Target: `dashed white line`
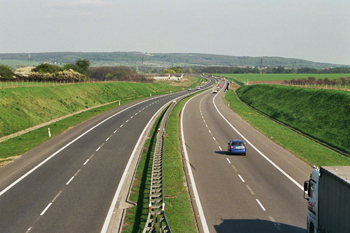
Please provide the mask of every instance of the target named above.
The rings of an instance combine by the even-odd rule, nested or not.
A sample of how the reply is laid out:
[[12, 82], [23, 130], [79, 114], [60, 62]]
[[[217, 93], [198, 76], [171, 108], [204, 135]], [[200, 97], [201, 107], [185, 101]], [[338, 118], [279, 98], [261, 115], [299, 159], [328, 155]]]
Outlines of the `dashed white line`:
[[208, 130], [210, 134], [211, 134], [211, 130]]
[[83, 164], [84, 166], [88, 163], [90, 159], [87, 159], [85, 163]]
[[213, 140], [216, 141], [215, 137], [213, 137]]
[[47, 207], [43, 210], [41, 214], [40, 213], [41, 216], [45, 214], [45, 212], [49, 209], [52, 204], [53, 203], [49, 203]]
[[221, 152], [222, 150], [223, 149], [219, 146], [218, 146], [220, 150]]
[[280, 223], [276, 222], [276, 221], [272, 216], [268, 216], [270, 220], [274, 223], [275, 227], [279, 230], [277, 231], [283, 232], [283, 231], [280, 226]]
[[126, 123], [130, 120], [129, 119], [125, 121], [127, 122]]
[[111, 138], [109, 136], [105, 141], [107, 141]]
[[74, 178], [74, 176], [72, 177], [71, 178], [66, 184], [67, 185], [71, 184], [70, 183]]
[[96, 151], [99, 151], [101, 148], [101, 146], [97, 148]]
[[263, 205], [262, 205], [258, 199], [256, 199], [257, 203], [259, 204], [263, 211], [267, 211], [266, 210]]
[[244, 179], [242, 177], [239, 173], [238, 175], [239, 177], [243, 183], [245, 183]]
[[249, 190], [252, 195], [255, 195], [255, 192], [251, 189], [249, 185], [246, 185], [247, 189]]
[[226, 158], [229, 164], [231, 164], [231, 161], [227, 158]]
[[113, 132], [115, 134], [118, 130], [118, 129]]

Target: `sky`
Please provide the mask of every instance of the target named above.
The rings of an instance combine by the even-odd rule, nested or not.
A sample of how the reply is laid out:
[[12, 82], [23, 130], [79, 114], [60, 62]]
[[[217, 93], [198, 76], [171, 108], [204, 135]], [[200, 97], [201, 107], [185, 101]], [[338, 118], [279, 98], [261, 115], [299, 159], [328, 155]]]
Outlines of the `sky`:
[[148, 53], [200, 53], [224, 55], [257, 57], [266, 56], [273, 56], [302, 59], [311, 61], [350, 65], [350, 0], [184, 0], [55, 0], [0, 0], [0, 53], [74, 52], [129, 52], [134, 51]]

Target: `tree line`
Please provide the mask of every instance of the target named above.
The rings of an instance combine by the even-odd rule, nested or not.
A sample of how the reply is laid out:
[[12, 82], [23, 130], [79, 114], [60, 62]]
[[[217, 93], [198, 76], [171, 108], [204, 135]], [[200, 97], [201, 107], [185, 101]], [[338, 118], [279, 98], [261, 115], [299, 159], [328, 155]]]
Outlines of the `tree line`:
[[307, 79], [305, 78], [297, 79], [285, 80], [281, 83], [283, 84], [292, 85], [350, 85], [350, 77], [344, 78], [346, 77], [342, 77], [338, 79], [331, 79], [331, 80], [327, 78], [323, 79], [317, 79], [314, 77], [308, 77]]
[[262, 68], [252, 67], [247, 67], [215, 66], [209, 66], [207, 67], [203, 67], [193, 68], [194, 72], [199, 73], [234, 73], [238, 74], [243, 73], [269, 73], [273, 74], [290, 73], [307, 73], [311, 74], [320, 73], [350, 73], [350, 67], [340, 67], [320, 69], [312, 68], [308, 67], [298, 68], [286, 68], [281, 66], [275, 67], [266, 67]]

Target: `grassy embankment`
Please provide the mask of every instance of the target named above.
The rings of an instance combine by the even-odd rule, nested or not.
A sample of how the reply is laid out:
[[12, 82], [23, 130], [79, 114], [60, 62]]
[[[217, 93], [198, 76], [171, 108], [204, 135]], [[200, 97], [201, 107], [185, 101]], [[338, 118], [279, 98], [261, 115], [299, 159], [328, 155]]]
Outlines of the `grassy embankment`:
[[[347, 130], [350, 124], [349, 118], [350, 110], [350, 93], [330, 90], [320, 90], [281, 86], [269, 85], [253, 85], [240, 87], [236, 93], [246, 102], [255, 108], [278, 120], [298, 129], [303, 132], [348, 152], [350, 151], [350, 134]], [[225, 101], [230, 102], [230, 106], [249, 123], [253, 125], [268, 137], [296, 155], [303, 159], [311, 165], [350, 165], [350, 160], [303, 137], [285, 127], [274, 123], [246, 106], [237, 99], [234, 91], [231, 90], [225, 94]]]
[[[164, 145], [163, 166], [164, 184], [163, 182], [165, 205], [165, 211], [166, 217], [172, 231], [176, 232], [197, 233], [196, 225], [190, 199], [186, 185], [185, 176], [183, 170], [183, 164], [179, 139], [179, 131], [178, 126], [180, 110], [188, 98], [179, 102], [172, 111], [168, 120], [167, 125]], [[156, 125], [153, 129], [152, 137], [147, 140], [144, 152], [140, 159], [130, 196], [130, 200], [138, 205], [127, 210], [123, 232], [142, 232], [147, 218], [149, 197], [149, 189], [153, 155], [155, 144], [156, 130], [158, 126]]]
[[[2, 137], [62, 116], [95, 106], [119, 100], [123, 104], [142, 98], [156, 95], [166, 93], [182, 90], [182, 88], [159, 84], [127, 83], [96, 83], [92, 84], [80, 84], [50, 87], [17, 88], [0, 90], [0, 137]], [[52, 136], [58, 135], [69, 128], [110, 109], [117, 107], [119, 104], [118, 102], [81, 113], [44, 127], [0, 143], [0, 162], [9, 161], [14, 156], [20, 155], [34, 147], [49, 139], [47, 129], [50, 128]]]
[[294, 78], [297, 79], [305, 78], [306, 79], [309, 77], [314, 77], [317, 79], [326, 79], [324, 78], [333, 79], [337, 79], [343, 77], [345, 78], [350, 77], [350, 74], [337, 74], [339, 73], [331, 74], [298, 74], [294, 73], [292, 74], [219, 74], [223, 76], [223, 77], [234, 78], [244, 83], [254, 81], [277, 81], [290, 80]]

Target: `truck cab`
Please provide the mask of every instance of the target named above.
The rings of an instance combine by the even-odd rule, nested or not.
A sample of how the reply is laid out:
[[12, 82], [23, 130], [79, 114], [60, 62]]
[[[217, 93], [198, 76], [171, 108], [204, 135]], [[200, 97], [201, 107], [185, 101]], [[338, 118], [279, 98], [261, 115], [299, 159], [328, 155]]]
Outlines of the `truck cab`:
[[308, 206], [307, 227], [307, 232], [310, 233], [315, 233], [317, 232], [318, 220], [318, 192], [320, 172], [319, 169], [315, 168], [311, 174], [309, 180], [304, 182], [304, 197], [308, 202]]

